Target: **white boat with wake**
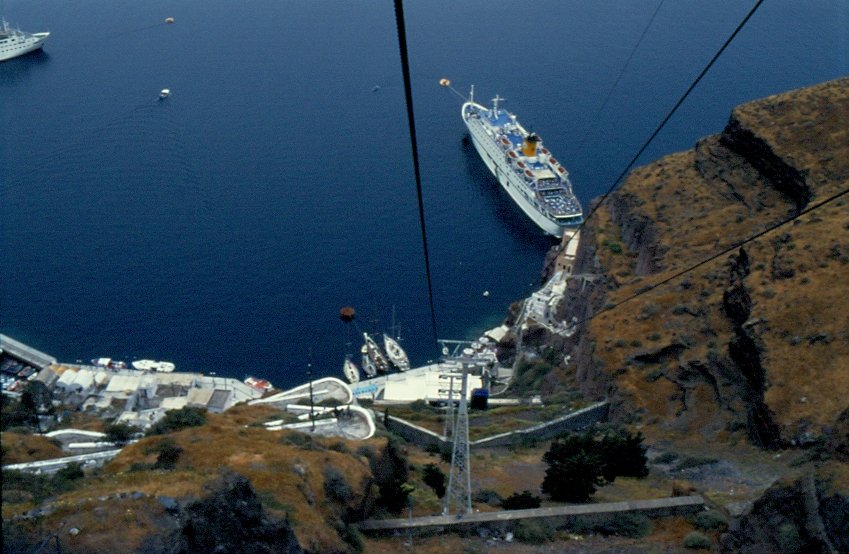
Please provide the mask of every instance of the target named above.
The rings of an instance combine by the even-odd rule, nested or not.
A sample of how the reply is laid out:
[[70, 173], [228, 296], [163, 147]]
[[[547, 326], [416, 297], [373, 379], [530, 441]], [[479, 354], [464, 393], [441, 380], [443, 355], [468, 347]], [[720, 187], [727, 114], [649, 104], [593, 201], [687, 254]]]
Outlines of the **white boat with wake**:
[[410, 367], [409, 359], [406, 353], [397, 341], [385, 333], [383, 335], [384, 348], [388, 358], [395, 367], [400, 371], [407, 371]]
[[474, 101], [474, 87], [472, 87], [468, 101], [461, 107], [461, 115], [470, 133], [472, 141], [481, 158], [504, 189], [529, 218], [545, 232], [558, 238], [580, 226], [583, 221], [582, 209], [573, 191], [568, 172], [544, 146], [538, 134], [528, 132], [517, 120], [515, 115], [499, 107], [499, 102], [505, 99], [495, 96], [492, 108], [488, 108]]
[[147, 371], [165, 372], [168, 373], [173, 372], [176, 365], [170, 362], [144, 359], [131, 362], [132, 367], [138, 370]]
[[50, 32], [28, 33], [16, 28], [10, 27], [4, 18], [2, 20], [0, 31], [0, 61], [11, 59], [42, 48], [44, 43], [50, 34]]

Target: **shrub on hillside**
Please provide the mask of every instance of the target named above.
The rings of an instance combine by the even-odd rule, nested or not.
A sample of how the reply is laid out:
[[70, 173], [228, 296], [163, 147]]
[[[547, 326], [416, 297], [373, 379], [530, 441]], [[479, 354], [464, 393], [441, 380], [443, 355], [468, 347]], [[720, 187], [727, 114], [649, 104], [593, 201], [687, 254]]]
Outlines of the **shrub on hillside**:
[[119, 423], [112, 423], [105, 426], [104, 431], [106, 440], [119, 445], [123, 445], [130, 441], [139, 430], [138, 428], [130, 425]]
[[608, 428], [600, 432], [589, 429], [582, 434], [568, 433], [553, 441], [549, 449], [543, 456], [543, 461], [549, 466], [541, 489], [555, 500], [571, 502], [587, 502], [597, 487], [613, 481], [617, 476], [645, 477], [648, 473], [647, 460], [641, 434], [633, 435], [626, 430]]
[[407, 504], [407, 500], [410, 490], [407, 484], [409, 473], [407, 457], [402, 450], [399, 442], [391, 436], [379, 457], [370, 459], [370, 462], [374, 483], [378, 488], [379, 493], [377, 504], [393, 514], [398, 514]]
[[536, 519], [525, 519], [517, 521], [513, 527], [514, 538], [518, 541], [531, 544], [541, 544], [550, 540], [554, 537], [554, 530], [546, 522]]
[[472, 494], [472, 501], [476, 503], [483, 503], [495, 507], [501, 506], [503, 499], [499, 493], [490, 489], [479, 489]]
[[697, 514], [694, 518], [693, 523], [698, 529], [706, 531], [724, 531], [729, 526], [726, 517], [721, 513], [715, 510], [708, 510]]
[[183, 449], [175, 444], [174, 441], [169, 438], [165, 438], [158, 443], [155, 450], [159, 453], [156, 461], [152, 467], [155, 469], [161, 469], [170, 470], [174, 469], [179, 458], [183, 451]]
[[697, 531], [693, 531], [686, 536], [683, 541], [683, 547], [690, 549], [701, 549], [710, 550], [712, 545], [711, 541], [707, 536], [702, 533]]
[[617, 476], [638, 477], [644, 477], [648, 475], [646, 448], [642, 445], [643, 437], [639, 431], [635, 436], [625, 430], [608, 429], [602, 434], [599, 446], [604, 465], [602, 473], [605, 479], [612, 482]]
[[446, 491], [446, 483], [447, 479], [445, 474], [439, 467], [431, 463], [424, 466], [422, 473], [422, 481], [431, 488], [438, 498], [443, 498]]
[[326, 467], [324, 473], [324, 491], [327, 498], [333, 501], [343, 504], [347, 504], [353, 497], [353, 491], [342, 473], [334, 467]]
[[526, 490], [521, 493], [515, 493], [508, 497], [502, 501], [502, 508], [505, 510], [518, 510], [539, 508], [541, 505], [541, 498], [532, 494], [530, 491]]
[[550, 495], [552, 499], [559, 501], [574, 502], [587, 502], [598, 486], [605, 484], [601, 472], [602, 460], [594, 444], [593, 436], [588, 432], [583, 434], [570, 434], [553, 441], [549, 449], [543, 456], [543, 460], [548, 466], [542, 485], [542, 491]]
[[207, 409], [187, 406], [178, 410], [169, 410], [161, 420], [151, 427], [147, 434], [149, 436], [165, 434], [185, 428], [200, 426], [205, 425], [207, 421], [206, 410]]
[[648, 517], [641, 514], [625, 513], [620, 513], [601, 523], [595, 527], [595, 531], [604, 535], [613, 535], [632, 538], [641, 538], [650, 534], [652, 529], [652, 524]]

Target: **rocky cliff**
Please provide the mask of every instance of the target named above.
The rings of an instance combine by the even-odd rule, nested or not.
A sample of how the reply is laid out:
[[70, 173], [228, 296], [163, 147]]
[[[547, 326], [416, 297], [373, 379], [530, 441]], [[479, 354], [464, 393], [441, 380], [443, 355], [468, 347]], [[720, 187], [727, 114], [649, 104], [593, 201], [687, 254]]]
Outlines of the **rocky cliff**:
[[[622, 187], [605, 202], [583, 231], [575, 272], [599, 275], [593, 283], [573, 283], [561, 317], [585, 322], [569, 347], [575, 348], [578, 384], [587, 395], [611, 399], [613, 418], [642, 425], [651, 436], [695, 436], [712, 441], [743, 437], [764, 448], [812, 443], [833, 426], [849, 399], [849, 194], [817, 208], [819, 203], [849, 189], [849, 79], [842, 79], [744, 104], [734, 109], [723, 133], [700, 140], [692, 150], [670, 155], [632, 172]], [[745, 238], [765, 234], [741, 246]], [[701, 263], [726, 249], [717, 259]]]

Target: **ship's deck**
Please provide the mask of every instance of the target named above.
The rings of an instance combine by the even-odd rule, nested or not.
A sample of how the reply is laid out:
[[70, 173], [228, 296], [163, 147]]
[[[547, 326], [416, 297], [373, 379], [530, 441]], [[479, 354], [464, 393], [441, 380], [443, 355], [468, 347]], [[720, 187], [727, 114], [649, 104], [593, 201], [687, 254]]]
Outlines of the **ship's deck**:
[[[547, 206], [548, 210], [556, 217], [567, 217], [576, 215], [581, 213], [582, 209], [573, 192], [567, 174], [561, 174], [552, 170], [552, 166], [541, 161], [539, 157], [527, 157], [521, 152], [525, 137], [514, 121], [506, 110], [499, 109], [493, 118], [491, 109], [474, 109], [482, 125], [491, 127], [494, 132], [496, 143], [505, 154], [512, 149], [516, 154], [515, 160], [522, 163], [512, 167], [515, 172], [523, 174], [526, 169], [534, 174], [534, 178], [523, 177], [528, 188], [536, 193], [537, 199]], [[502, 136], [510, 142], [509, 146], [501, 142]]]

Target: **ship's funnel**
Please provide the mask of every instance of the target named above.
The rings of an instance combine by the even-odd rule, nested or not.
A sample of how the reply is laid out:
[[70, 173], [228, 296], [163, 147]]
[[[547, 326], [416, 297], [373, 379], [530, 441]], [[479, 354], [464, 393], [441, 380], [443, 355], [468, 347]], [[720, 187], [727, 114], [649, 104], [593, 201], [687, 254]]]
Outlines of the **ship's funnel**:
[[532, 133], [525, 138], [522, 149], [523, 154], [528, 157], [532, 157], [536, 156], [537, 145], [540, 141], [539, 136], [534, 133]]

